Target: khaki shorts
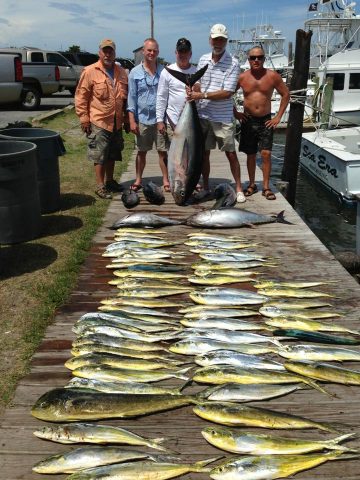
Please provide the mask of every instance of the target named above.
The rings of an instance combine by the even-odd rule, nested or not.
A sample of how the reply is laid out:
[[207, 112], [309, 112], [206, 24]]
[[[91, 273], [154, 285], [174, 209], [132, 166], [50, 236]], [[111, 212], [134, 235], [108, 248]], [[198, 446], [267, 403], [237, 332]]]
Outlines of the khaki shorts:
[[87, 154], [89, 160], [96, 164], [104, 165], [108, 161], [121, 161], [123, 157], [121, 153], [124, 147], [123, 135], [121, 129], [114, 132], [110, 132], [104, 129], [103, 129], [91, 124], [92, 132], [88, 137], [89, 140]]
[[230, 123], [214, 122], [207, 119], [200, 118], [200, 121], [204, 136], [205, 140], [205, 150], [211, 150], [216, 148], [217, 145], [221, 151], [230, 152], [235, 152], [234, 133], [234, 124]]
[[139, 123], [139, 128], [140, 134], [136, 136], [136, 144], [138, 151], [144, 152], [152, 150], [154, 143], [157, 151], [168, 151], [168, 143], [166, 135], [160, 134], [157, 129], [157, 124], [147, 125]]

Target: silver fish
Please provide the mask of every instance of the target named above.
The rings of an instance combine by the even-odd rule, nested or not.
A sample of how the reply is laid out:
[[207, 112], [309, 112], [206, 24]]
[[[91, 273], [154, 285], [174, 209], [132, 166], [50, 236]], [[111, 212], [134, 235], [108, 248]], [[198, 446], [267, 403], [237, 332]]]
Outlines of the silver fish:
[[242, 209], [234, 208], [222, 208], [224, 209], [212, 210], [205, 210], [197, 213], [191, 216], [186, 220], [186, 224], [192, 226], [204, 228], [235, 228], [245, 226], [250, 226], [255, 224], [272, 223], [276, 222], [283, 223], [290, 223], [284, 220], [284, 211], [280, 212], [277, 216], [272, 216], [264, 215]]
[[267, 400], [291, 393], [297, 390], [307, 388], [302, 384], [240, 384], [228, 383], [228, 384], [211, 387], [202, 392], [203, 396], [212, 401], [227, 402], [246, 402]]
[[179, 221], [162, 216], [151, 213], [138, 212], [140, 213], [128, 214], [126, 215], [115, 222], [114, 223], [111, 228], [114, 229], [131, 226], [132, 227], [146, 227], [151, 228], [162, 227], [172, 225], [179, 225], [183, 223]]
[[201, 355], [195, 356], [195, 363], [201, 366], [224, 365], [230, 365], [239, 367], [263, 369], [266, 370], [285, 370], [284, 366], [280, 363], [259, 356], [240, 353], [229, 350], [217, 350]]
[[[168, 168], [170, 187], [174, 200], [177, 205], [183, 205], [191, 196], [199, 180], [202, 170], [202, 161], [204, 154], [204, 138], [195, 102], [186, 102], [175, 129], [168, 154]], [[208, 67], [206, 66], [193, 75], [186, 75], [183, 73], [168, 69], [168, 72], [176, 78], [186, 84], [191, 86], [202, 77]]]

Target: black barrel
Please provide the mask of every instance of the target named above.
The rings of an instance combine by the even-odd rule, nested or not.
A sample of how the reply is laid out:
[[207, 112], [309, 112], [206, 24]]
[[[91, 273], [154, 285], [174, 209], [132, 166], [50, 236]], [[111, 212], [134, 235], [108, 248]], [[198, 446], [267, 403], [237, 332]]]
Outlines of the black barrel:
[[22, 140], [31, 142], [36, 144], [38, 157], [37, 162], [37, 174], [41, 208], [41, 213], [49, 213], [59, 210], [60, 206], [60, 181], [58, 157], [65, 153], [65, 148], [62, 140], [60, 134], [54, 131], [40, 128], [9, 128], [0, 130], [0, 140]]
[[39, 235], [41, 224], [40, 202], [37, 184], [37, 147], [34, 143], [19, 141], [0, 141], [0, 244], [9, 244], [21, 242], [33, 239]]

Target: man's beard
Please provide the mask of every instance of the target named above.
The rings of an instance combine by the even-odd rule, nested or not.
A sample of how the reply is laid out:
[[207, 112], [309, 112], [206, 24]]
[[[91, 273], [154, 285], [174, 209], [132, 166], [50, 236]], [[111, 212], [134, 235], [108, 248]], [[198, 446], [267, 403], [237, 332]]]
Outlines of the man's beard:
[[213, 45], [212, 49], [212, 53], [216, 55], [222, 55], [225, 51], [226, 47], [214, 47]]

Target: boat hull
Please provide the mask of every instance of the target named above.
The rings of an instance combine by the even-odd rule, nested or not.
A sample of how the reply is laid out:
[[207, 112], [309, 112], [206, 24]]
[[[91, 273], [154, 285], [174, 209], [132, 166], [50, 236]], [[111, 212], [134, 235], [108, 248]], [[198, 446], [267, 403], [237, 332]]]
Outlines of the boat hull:
[[304, 133], [302, 136], [302, 141], [300, 157], [300, 163], [302, 167], [322, 184], [329, 189], [338, 195], [342, 201], [352, 203], [356, 202], [356, 195], [360, 195], [360, 127], [355, 128], [347, 128], [335, 130], [323, 130], [315, 132]]

